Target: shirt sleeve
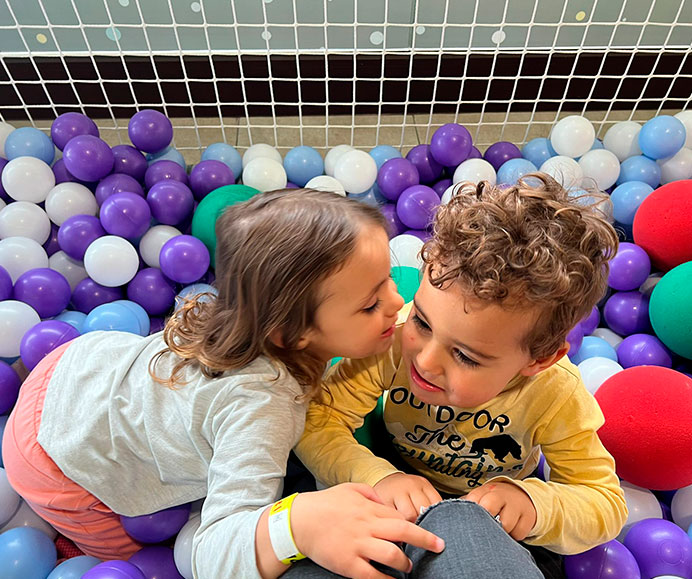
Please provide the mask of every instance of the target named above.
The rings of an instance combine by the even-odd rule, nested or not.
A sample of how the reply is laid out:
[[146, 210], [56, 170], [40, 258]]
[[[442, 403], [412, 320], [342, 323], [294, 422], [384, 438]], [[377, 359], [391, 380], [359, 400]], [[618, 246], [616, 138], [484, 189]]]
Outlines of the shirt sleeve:
[[309, 405], [304, 433], [295, 450], [299, 458], [321, 483], [330, 486], [346, 482], [364, 483], [372, 486], [387, 476], [399, 471], [386, 460], [376, 456], [366, 447], [358, 443], [352, 433], [363, 424], [366, 415], [374, 409], [394, 371], [391, 351], [385, 355], [356, 360], [344, 360], [335, 366], [325, 382], [323, 393]]
[[201, 524], [193, 540], [192, 565], [194, 577], [200, 579], [215, 579], [221, 577], [241, 577], [251, 579], [261, 579], [256, 564], [255, 543], [256, 527], [264, 508], [280, 497], [289, 452], [302, 431], [305, 405], [296, 401], [295, 395], [278, 380], [270, 383], [262, 382], [239, 385], [228, 399], [220, 401], [211, 406], [208, 436], [214, 452], [209, 465], [207, 495], [201, 512]]
[[619, 533], [627, 518], [627, 506], [615, 470], [614, 460], [601, 443], [596, 431], [604, 424], [603, 415], [596, 401], [579, 381], [577, 388], [544, 424], [536, 432], [536, 439], [551, 469], [549, 483], [536, 478], [515, 480], [499, 477], [493, 480], [513, 483], [523, 489], [532, 499], [537, 511], [537, 521], [526, 543], [544, 547], [562, 554], [577, 554], [613, 539]]

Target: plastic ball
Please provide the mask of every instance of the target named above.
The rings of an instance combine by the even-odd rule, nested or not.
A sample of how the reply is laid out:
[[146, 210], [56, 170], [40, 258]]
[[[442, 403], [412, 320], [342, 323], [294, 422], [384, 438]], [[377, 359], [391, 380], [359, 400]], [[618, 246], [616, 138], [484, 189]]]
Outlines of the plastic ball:
[[482, 181], [487, 181], [492, 185], [496, 185], [496, 172], [492, 165], [487, 160], [477, 158], [468, 159], [460, 164], [455, 171], [452, 179], [453, 183], [465, 182], [468, 181], [476, 184]]
[[613, 216], [616, 221], [625, 225], [632, 225], [637, 211], [642, 203], [654, 190], [649, 184], [641, 181], [628, 181], [617, 186], [611, 193], [611, 199], [613, 206]]
[[625, 338], [617, 347], [617, 355], [618, 361], [623, 368], [627, 368], [644, 365], [652, 365], [672, 368], [672, 357], [670, 352], [657, 337], [647, 334], [634, 334]]
[[8, 237], [26, 237], [34, 240], [40, 244], [45, 243], [49, 238], [51, 231], [51, 224], [47, 214], [41, 207], [34, 203], [23, 201], [17, 201], [0, 209], [0, 239]]
[[135, 311], [121, 303], [115, 302], [102, 304], [97, 306], [88, 313], [82, 327], [82, 331], [84, 334], [95, 331], [118, 331], [141, 335], [141, 324]]
[[670, 183], [662, 186], [648, 196], [641, 204], [635, 216], [633, 226], [634, 242], [646, 251], [655, 267], [667, 271], [681, 264], [692, 260], [692, 219], [688, 216], [692, 215], [692, 179]]
[[552, 157], [557, 155], [551, 144], [549, 139], [539, 137], [531, 140], [522, 147], [522, 157], [532, 163], [537, 167], [542, 166], [545, 161]]
[[672, 116], [666, 115], [660, 115], [653, 118], [644, 124], [638, 136], [639, 145], [643, 154], [652, 159], [658, 159], [670, 157], [677, 153], [685, 145], [686, 135], [685, 125], [678, 119]]
[[174, 546], [174, 559], [176, 567], [182, 576], [186, 579], [193, 579], [192, 566], [192, 548], [193, 538], [201, 523], [200, 515], [195, 516], [191, 516], [187, 523], [181, 529], [176, 538]]
[[0, 157], [5, 157], [6, 154], [4, 146], [7, 137], [11, 132], [15, 130], [14, 126], [8, 123], [0, 121]]
[[472, 146], [469, 154], [467, 158], [467, 160], [472, 159], [482, 159], [483, 157], [478, 148], [474, 146]]
[[130, 282], [127, 287], [127, 297], [144, 308], [149, 315], [154, 316], [163, 315], [173, 307], [176, 294], [175, 290], [174, 283], [170, 280], [157, 268], [145, 268], [138, 272]]
[[55, 184], [58, 184], [66, 182], [78, 181], [74, 176], [70, 174], [65, 167], [64, 161], [61, 157], [50, 167], [54, 175], [55, 180]]
[[106, 232], [97, 217], [90, 215], [75, 215], [65, 220], [58, 230], [58, 242], [62, 250], [75, 260], [82, 260], [87, 247], [96, 239], [105, 235]]
[[242, 163], [242, 158], [236, 148], [228, 144], [219, 142], [211, 145], [205, 149], [201, 156], [201, 161], [214, 160], [222, 162], [230, 168], [234, 176], [238, 178], [241, 174], [243, 166]]
[[386, 220], [388, 233], [390, 239], [396, 236], [403, 234], [407, 228], [402, 222], [398, 215], [396, 208], [396, 204], [391, 203], [387, 203], [380, 208], [380, 210]]
[[428, 241], [433, 236], [429, 230], [411, 229], [406, 229], [403, 233], [408, 235], [412, 235], [417, 237], [423, 241]]
[[4, 414], [11, 410], [16, 402], [19, 391], [21, 385], [21, 381], [16, 371], [4, 361], [0, 361], [0, 415]]
[[347, 196], [342, 183], [333, 177], [326, 175], [322, 175], [313, 178], [306, 184], [306, 188], [336, 193], [343, 196]]
[[21, 502], [21, 498], [12, 487], [9, 482], [4, 468], [0, 468], [0, 526], [4, 525], [16, 512]]
[[124, 516], [120, 517], [124, 529], [131, 537], [138, 541], [145, 543], [159, 543], [174, 536], [178, 533], [188, 520], [190, 512], [190, 504], [183, 504], [146, 515], [130, 517]]
[[[86, 277], [77, 283], [72, 294], [72, 303], [75, 309], [84, 314], [87, 314], [100, 305], [113, 302], [122, 298], [122, 291], [120, 287], [110, 287], [99, 284], [90, 278]], [[82, 319], [82, 329], [84, 323]]]
[[618, 541], [622, 542], [630, 529], [633, 525], [642, 520], [649, 519], [663, 519], [663, 514], [662, 505], [654, 494], [649, 490], [630, 483], [623, 480], [620, 484], [624, 494], [628, 510], [628, 516], [626, 521], [617, 537]]
[[3, 579], [42, 579], [47, 577], [56, 564], [57, 558], [56, 548], [52, 540], [45, 533], [30, 527], [17, 527], [4, 532], [0, 536], [0, 567], [3, 571]]
[[114, 155], [109, 145], [101, 139], [92, 135], [79, 135], [70, 140], [65, 146], [63, 153], [63, 157], [66, 169], [77, 178], [84, 181], [97, 181], [110, 173], [114, 165]]
[[12, 294], [13, 288], [13, 284], [11, 276], [8, 272], [4, 267], [0, 266], [0, 301], [2, 301], [10, 298]]
[[55, 270], [62, 274], [67, 280], [73, 292], [78, 283], [88, 275], [82, 261], [79, 261], [72, 258], [63, 251], [58, 251], [47, 260], [50, 268]]
[[65, 310], [53, 319], [63, 321], [71, 325], [81, 334], [82, 332], [83, 323], [86, 318], [86, 314], [80, 311], [69, 310]]
[[196, 199], [200, 200], [217, 188], [235, 183], [235, 176], [229, 167], [220, 161], [208, 160], [199, 163], [193, 167], [190, 173], [189, 178], [190, 187]]
[[10, 160], [26, 156], [37, 158], [50, 165], [53, 162], [55, 154], [55, 148], [53, 143], [48, 136], [41, 131], [33, 127], [24, 127], [13, 130], [7, 137], [4, 144], [5, 150], [5, 157]]
[[18, 157], [8, 162], [2, 170], [1, 178], [2, 186], [9, 197], [17, 201], [25, 201], [39, 203], [44, 201], [55, 184], [55, 176], [49, 165], [39, 159], [32, 157]]
[[622, 162], [620, 168], [620, 174], [616, 182], [617, 185], [630, 181], [642, 181], [655, 188], [660, 184], [661, 176], [661, 170], [659, 165], [653, 160], [645, 156], [642, 155], [638, 156], [630, 157]]
[[68, 112], [58, 116], [53, 122], [51, 126], [51, 138], [56, 147], [62, 151], [69, 140], [77, 136], [88, 134], [99, 138], [99, 131], [93, 120], [83, 114], [74, 112]]
[[95, 198], [100, 207], [107, 198], [116, 193], [125, 192], [133, 193], [144, 198], [144, 192], [142, 187], [138, 181], [129, 175], [122, 173], [113, 173], [100, 181], [95, 190]]
[[603, 310], [604, 318], [609, 327], [615, 332], [623, 336], [627, 336], [636, 333], [642, 333], [646, 332], [650, 329], [649, 314], [649, 298], [636, 291], [630, 291], [628, 292], [618, 292], [612, 295], [607, 301]]
[[157, 225], [148, 230], [141, 239], [139, 245], [139, 252], [145, 264], [151, 267], [160, 268], [160, 262], [159, 258], [162, 247], [171, 238], [181, 235], [181, 231], [172, 226], [162, 225]]
[[369, 153], [373, 158], [375, 160], [378, 171], [386, 161], [395, 158], [403, 158], [399, 150], [389, 145], [378, 145], [370, 150]]
[[689, 530], [692, 524], [692, 485], [677, 490], [674, 494], [671, 503], [671, 512], [673, 520], [678, 526], [684, 530]]
[[339, 157], [334, 166], [334, 176], [343, 186], [346, 192], [357, 194], [362, 193], [370, 189], [376, 181], [378, 173], [377, 166], [374, 159], [366, 152], [354, 149], [345, 153]]
[[64, 344], [79, 336], [79, 332], [71, 325], [65, 322], [56, 320], [47, 320], [39, 323], [28, 330], [23, 337], [20, 344], [20, 354], [22, 361], [27, 369], [32, 370], [38, 363], [43, 358], [61, 344]]
[[598, 326], [600, 322], [600, 313], [598, 307], [595, 305], [589, 315], [582, 319], [579, 323], [585, 335], [591, 334]]
[[170, 179], [182, 182], [187, 185], [189, 181], [185, 169], [173, 161], [167, 160], [160, 160], [151, 164], [146, 170], [144, 178], [146, 188], [149, 189], [159, 182]]
[[149, 227], [151, 219], [151, 211], [146, 200], [134, 193], [121, 192], [110, 196], [104, 201], [99, 214], [99, 218], [105, 231], [112, 235], [116, 235], [131, 240], [135, 240], [144, 234]]
[[616, 182], [620, 173], [620, 162], [615, 154], [605, 149], [597, 149], [595, 150], [590, 150], [581, 157], [578, 162], [583, 171], [585, 177], [593, 180], [599, 190], [604, 191], [613, 186]]
[[633, 290], [638, 288], [644, 283], [651, 272], [651, 262], [646, 252], [640, 247], [632, 243], [624, 242], [619, 245], [617, 253], [610, 261], [610, 268], [608, 280], [608, 285], [615, 290], [624, 291]]
[[379, 207], [387, 203], [388, 201], [381, 193], [377, 184], [377, 182], [375, 182], [370, 189], [363, 193], [357, 194], [348, 193], [347, 197], [353, 198], [361, 202], [372, 206]]
[[[19, 506], [14, 514], [4, 525], [0, 526], [0, 534], [10, 529], [22, 527], [31, 527], [47, 535], [53, 541], [57, 536], [57, 531], [48, 523], [38, 516], [24, 500], [21, 500]], [[0, 429], [0, 437], [3, 433], [1, 427]]]
[[583, 341], [584, 335], [582, 326], [578, 323], [573, 329], [569, 331], [566, 337], [566, 340], [569, 346], [568, 353], [569, 356], [574, 356], [579, 350]]
[[120, 305], [128, 309], [132, 313], [134, 314], [138, 322], [139, 328], [139, 335], [146, 336], [149, 334], [150, 326], [150, 320], [147, 311], [139, 304], [133, 301], [124, 299], [112, 302], [112, 304]]
[[88, 274], [93, 280], [102, 285], [112, 287], [123, 285], [131, 280], [137, 272], [139, 265], [139, 258], [137, 252], [130, 242], [120, 237], [112, 235], [107, 235], [97, 239], [90, 244], [85, 253], [84, 260], [84, 266]]
[[431, 183], [440, 177], [444, 166], [437, 162], [431, 153], [430, 146], [426, 144], [421, 144], [414, 147], [407, 153], [406, 157], [417, 169], [419, 174], [420, 182], [424, 184]]
[[0, 267], [4, 268], [9, 275], [14, 283], [22, 274], [31, 269], [48, 267], [48, 257], [43, 247], [32, 239], [21, 237], [10, 237], [0, 240]]
[[176, 149], [172, 146], [169, 146], [164, 149], [155, 153], [148, 153], [144, 156], [149, 166], [159, 161], [164, 160], [177, 164], [184, 170], [186, 170], [187, 165], [184, 157], [181, 152]]
[[59, 245], [57, 237], [59, 229], [57, 225], [50, 223], [50, 233], [48, 238], [42, 245], [46, 253], [49, 257], [61, 249]]
[[546, 173], [551, 176], [563, 186], [567, 189], [571, 189], [580, 187], [583, 179], [583, 171], [579, 163], [572, 158], [567, 156], [558, 156], [549, 158], [540, 168], [540, 172]]
[[605, 149], [613, 152], [621, 163], [630, 157], [643, 154], [639, 146], [638, 136], [642, 125], [634, 121], [623, 121], [614, 124], [605, 134], [603, 140], [603, 144]]
[[161, 270], [169, 278], [180, 283], [190, 283], [200, 279], [206, 271], [210, 264], [210, 256], [207, 248], [201, 240], [189, 235], [181, 235], [168, 240], [162, 247], [159, 258]]
[[557, 122], [553, 127], [550, 136], [551, 145], [558, 155], [574, 158], [582, 156], [591, 149], [595, 138], [595, 130], [591, 122], [584, 117], [577, 115], [570, 115]]
[[243, 167], [243, 183], [248, 186], [256, 189], [260, 191], [268, 191], [285, 188], [287, 181], [286, 172], [281, 163], [269, 158], [256, 158]]
[[455, 167], [468, 158], [472, 145], [472, 138], [470, 132], [462, 125], [455, 123], [449, 123], [442, 126], [435, 131], [432, 136], [430, 146], [430, 152], [435, 160], [441, 165], [449, 167]]
[[62, 562], [50, 573], [46, 579], [80, 579], [84, 574], [95, 566], [101, 563], [101, 560], [95, 557], [82, 555], [82, 556], [73, 557]]
[[185, 184], [175, 180], [165, 180], [156, 183], [150, 188], [146, 198], [151, 210], [152, 216], [158, 221], [163, 224], [172, 225], [178, 225], [191, 215], [194, 207], [194, 197], [192, 192]]
[[63, 275], [51, 268], [36, 268], [23, 273], [16, 281], [14, 287], [14, 298], [33, 307], [41, 318], [46, 318], [56, 316], [66, 307], [70, 300], [71, 290], [69, 283]]
[[409, 187], [416, 185], [420, 183], [420, 178], [418, 170], [415, 165], [407, 159], [401, 158], [394, 158], [385, 162], [380, 169], [377, 179], [377, 183], [383, 196], [392, 201], [396, 201], [403, 191]]
[[406, 303], [412, 301], [417, 291], [420, 284], [420, 271], [416, 268], [408, 266], [394, 266], [391, 270], [391, 275], [397, 287], [397, 291], [402, 297]]
[[[176, 303], [175, 310], [186, 300], [196, 299], [203, 302], [207, 302], [213, 299], [209, 296], [218, 296], [218, 290], [209, 284], [200, 282], [188, 285], [179, 292], [176, 297]], [[209, 295], [201, 295], [203, 294], [211, 294]]]
[[129, 562], [139, 568], [147, 579], [183, 579], [183, 577], [178, 571], [174, 559], [174, 554], [172, 548], [161, 546], [152, 546], [150, 547], [145, 547], [130, 557]]
[[603, 382], [615, 374], [623, 370], [622, 366], [611, 358], [595, 356], [585, 359], [578, 364], [578, 368], [584, 384], [589, 392], [594, 395]]
[[149, 153], [156, 153], [166, 148], [170, 143], [173, 137], [173, 128], [170, 120], [163, 114], [158, 111], [151, 109], [145, 109], [133, 115], [128, 124], [128, 136], [135, 147], [140, 150]]
[[131, 563], [120, 560], [111, 560], [99, 564], [93, 567], [82, 575], [82, 579], [147, 579], [139, 568]]
[[576, 555], [569, 555], [564, 558], [564, 571], [567, 579], [640, 579], [641, 576], [637, 562], [633, 555], [624, 545], [615, 540], [608, 542]]
[[306, 146], [299, 146], [291, 149], [286, 154], [283, 160], [283, 165], [288, 179], [300, 187], [304, 187], [307, 182], [312, 178], [323, 174], [324, 170], [324, 162], [319, 152], [312, 147]]
[[618, 361], [618, 356], [614, 348], [603, 339], [593, 336], [586, 335], [583, 339], [580, 347], [576, 353], [570, 356], [572, 363], [578, 365], [583, 361], [593, 357], [599, 357], [608, 358], [614, 361]]
[[676, 181], [688, 179], [692, 178], [692, 149], [687, 148], [683, 148], [671, 157], [658, 160], [661, 171], [661, 184], [665, 184]]
[[624, 541], [625, 546], [634, 556], [644, 577], [659, 577], [663, 575], [669, 575], [685, 579], [690, 579], [692, 575], [692, 542], [685, 532], [673, 523], [665, 520], [649, 519], [638, 522], [630, 529]]
[[515, 145], [506, 141], [500, 141], [491, 145], [486, 151], [483, 158], [490, 163], [497, 172], [507, 161], [514, 159], [521, 159], [521, 150]]
[[649, 311], [653, 329], [660, 340], [675, 353], [688, 359], [692, 359], [692, 260], [674, 268], [664, 275], [652, 291]]
[[413, 267], [419, 269], [422, 267], [422, 260], [420, 253], [424, 243], [420, 238], [412, 235], [403, 234], [393, 237], [389, 242], [392, 267], [401, 266]]
[[605, 424], [599, 431], [599, 436], [605, 446], [615, 459], [617, 472], [620, 477], [632, 483], [648, 489], [660, 490], [675, 489], [692, 484], [692, 456], [688, 451], [692, 442], [692, 379], [682, 373], [660, 366], [636, 366], [622, 371], [608, 379], [598, 390], [596, 397], [605, 417]]
[[98, 204], [94, 196], [89, 189], [80, 184], [71, 182], [66, 182], [56, 185], [49, 193], [45, 202], [45, 209], [51, 221], [59, 226], [68, 218], [75, 215], [96, 215], [99, 209]]
[[259, 143], [249, 147], [242, 156], [242, 168], [244, 170], [248, 163], [258, 158], [267, 158], [275, 161], [280, 164], [282, 164], [282, 159], [281, 155], [276, 148], [268, 144], [263, 143]]
[[537, 171], [537, 167], [532, 162], [522, 158], [512, 158], [504, 163], [498, 170], [497, 175], [497, 182], [502, 184], [511, 185], [515, 185], [521, 177], [527, 174], [532, 173]]
[[438, 195], [441, 198], [445, 191], [451, 186], [452, 186], [452, 182], [451, 178], [444, 178], [446, 179], [441, 179], [434, 183], [432, 187]]
[[130, 145], [115, 145], [112, 149], [114, 159], [113, 174], [126, 174], [134, 178], [139, 182], [143, 182], [148, 166], [146, 158], [140, 151]]
[[404, 190], [397, 201], [396, 206], [397, 215], [403, 224], [412, 229], [423, 229], [427, 227], [431, 224], [434, 214], [435, 209], [439, 206], [440, 201], [434, 190], [424, 185], [415, 185]]

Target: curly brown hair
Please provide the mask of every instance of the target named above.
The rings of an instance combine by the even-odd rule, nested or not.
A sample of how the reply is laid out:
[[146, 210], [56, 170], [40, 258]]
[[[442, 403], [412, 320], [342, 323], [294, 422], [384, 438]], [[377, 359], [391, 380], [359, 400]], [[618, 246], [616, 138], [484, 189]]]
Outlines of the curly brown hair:
[[554, 355], [562, 346], [569, 331], [590, 312], [606, 291], [610, 260], [617, 251], [618, 239], [614, 228], [599, 215], [598, 204], [610, 202], [607, 196], [590, 194], [591, 205], [583, 203], [585, 198], [572, 198], [558, 182], [546, 174], [534, 173], [524, 177], [514, 186], [502, 188], [487, 183], [460, 183], [456, 195], [438, 210], [434, 225], [434, 236], [423, 246], [423, 257], [432, 285], [439, 288], [451, 283], [459, 284], [464, 293], [477, 301], [500, 303], [511, 309], [536, 308], [540, 314], [534, 327], [524, 339], [522, 346], [536, 359]]
[[[262, 355], [281, 361], [309, 395], [314, 394], [320, 382], [326, 363], [305, 349], [298, 349], [298, 341], [313, 324], [316, 311], [324, 297], [320, 293], [322, 282], [342, 267], [353, 253], [360, 232], [365, 225], [387, 226], [378, 209], [334, 193], [305, 189], [286, 189], [259, 194], [245, 202], [228, 207], [217, 220], [216, 281], [218, 296], [202, 296], [186, 301], [167, 323], [163, 334], [167, 347], [156, 355], [150, 363], [150, 373], [155, 380], [172, 388], [181, 383], [183, 370], [190, 365], [199, 365], [204, 375], [211, 378], [231, 369], [243, 367]], [[159, 357], [172, 353], [179, 357], [168, 378], [158, 378], [154, 371]]]

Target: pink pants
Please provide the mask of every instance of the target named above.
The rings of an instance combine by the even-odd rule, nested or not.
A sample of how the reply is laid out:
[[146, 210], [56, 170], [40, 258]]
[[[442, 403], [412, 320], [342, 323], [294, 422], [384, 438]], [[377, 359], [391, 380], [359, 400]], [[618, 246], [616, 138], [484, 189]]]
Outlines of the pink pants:
[[39, 444], [37, 438], [47, 386], [59, 359], [68, 345], [64, 344], [57, 348], [43, 359], [33, 370], [22, 385], [17, 403], [8, 420], [4, 434], [2, 450], [4, 465], [9, 482], [16, 491], [37, 514], [62, 534], [73, 541], [84, 553], [104, 560], [128, 558], [142, 547], [125, 532], [119, 517], [98, 499], [64, 475], [58, 467]]

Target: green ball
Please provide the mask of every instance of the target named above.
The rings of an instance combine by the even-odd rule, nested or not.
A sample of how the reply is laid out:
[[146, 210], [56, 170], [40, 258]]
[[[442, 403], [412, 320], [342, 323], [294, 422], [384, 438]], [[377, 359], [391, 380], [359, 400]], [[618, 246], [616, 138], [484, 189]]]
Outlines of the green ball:
[[209, 251], [212, 267], [215, 267], [216, 236], [215, 229], [216, 221], [226, 207], [245, 201], [260, 192], [256, 189], [245, 185], [232, 184], [220, 187], [214, 190], [202, 199], [194, 213], [191, 225], [191, 232], [193, 236], [201, 240]]
[[649, 313], [652, 326], [658, 338], [670, 349], [677, 354], [688, 359], [692, 359], [692, 261], [680, 265], [667, 272], [655, 286], [650, 298]]
[[420, 284], [420, 272], [417, 268], [409, 266], [395, 266], [391, 268], [391, 275], [396, 284], [398, 292], [404, 299], [406, 303], [412, 301]]

